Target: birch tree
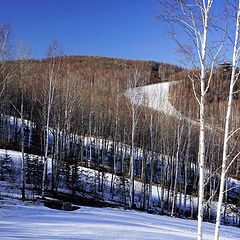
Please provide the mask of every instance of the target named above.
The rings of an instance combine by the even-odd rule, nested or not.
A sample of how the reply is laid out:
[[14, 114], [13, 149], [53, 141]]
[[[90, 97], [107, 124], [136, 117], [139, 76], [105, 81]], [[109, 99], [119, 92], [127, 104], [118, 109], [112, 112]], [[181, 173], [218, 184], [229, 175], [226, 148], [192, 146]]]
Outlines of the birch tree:
[[24, 113], [24, 100], [26, 92], [27, 85], [26, 78], [29, 70], [30, 64], [29, 60], [28, 62], [28, 57], [30, 52], [30, 48], [26, 47], [22, 44], [20, 45], [19, 45], [17, 50], [18, 58], [18, 64], [19, 68], [18, 75], [17, 75], [20, 87], [21, 94], [20, 112], [18, 109], [17, 112], [19, 113], [21, 120], [21, 156], [22, 160], [21, 167], [21, 180], [22, 196], [22, 200], [25, 200], [26, 196], [25, 197], [26, 173], [25, 150], [25, 132], [24, 134], [25, 125], [24, 120], [25, 122]]
[[181, 140], [183, 132], [183, 126], [184, 125], [180, 126], [181, 123], [179, 123], [179, 124], [176, 131], [177, 143], [177, 147], [175, 161], [175, 175], [174, 179], [173, 196], [172, 206], [171, 213], [172, 218], [174, 215], [174, 211], [176, 207], [177, 193], [177, 186], [179, 175], [179, 162], [180, 154]]
[[234, 88], [238, 80], [240, 72], [238, 71], [238, 67], [240, 55], [239, 54], [240, 50], [239, 43], [240, 21], [240, 1], [238, 1], [237, 6], [237, 10], [235, 26], [235, 39], [233, 43], [232, 66], [231, 78], [229, 88], [227, 108], [225, 119], [224, 136], [222, 159], [221, 174], [220, 187], [218, 201], [217, 209], [217, 213], [215, 229], [215, 234], [214, 239], [217, 240], [219, 239], [220, 229], [221, 217], [221, 213], [224, 194], [225, 188], [225, 181], [226, 175], [229, 169], [234, 162], [240, 154], [239, 151], [233, 158], [229, 148], [230, 146], [230, 142], [235, 134], [240, 130], [240, 128], [234, 129], [236, 130], [231, 131], [231, 125], [232, 115], [231, 117], [234, 91]]
[[11, 73], [11, 72], [7, 70], [6, 65], [6, 61], [10, 59], [11, 58], [10, 53], [10, 28], [6, 25], [0, 24], [0, 96], [1, 102], [0, 100], [0, 105], [2, 105], [4, 98], [4, 93], [7, 85], [7, 81], [9, 80]]
[[[173, 38], [177, 43], [181, 52], [189, 63], [195, 68], [199, 70], [199, 73], [193, 77], [189, 76], [193, 85], [193, 92], [199, 107], [199, 148], [198, 153], [199, 175], [199, 180], [198, 193], [199, 197], [198, 206], [198, 240], [202, 239], [203, 204], [204, 200], [204, 191], [205, 155], [205, 105], [206, 95], [208, 91], [212, 77], [213, 69], [222, 46], [222, 44], [218, 47], [216, 51], [212, 52], [209, 42], [209, 29], [212, 28], [211, 21], [211, 13], [214, 0], [187, 1], [179, 0], [175, 0], [173, 1], [161, 1], [161, 3], [163, 14], [160, 15], [160, 19], [166, 22], [170, 25]], [[200, 87], [200, 92], [197, 92], [196, 86], [196, 78]], [[182, 42], [179, 37], [179, 32], [183, 32]]]
[[44, 135], [44, 166], [42, 182], [42, 198], [44, 198], [45, 194], [46, 183], [47, 169], [47, 165], [49, 138], [50, 118], [53, 105], [53, 102], [55, 94], [56, 86], [59, 75], [61, 59], [60, 58], [61, 51], [57, 41], [53, 41], [49, 46], [48, 51], [48, 62], [47, 75], [45, 81], [45, 85], [44, 98], [45, 102], [44, 111], [45, 109], [44, 116], [44, 120], [45, 118], [44, 125], [45, 130]]
[[135, 203], [134, 197], [135, 193], [134, 178], [134, 157], [136, 145], [135, 144], [135, 137], [137, 129], [137, 125], [139, 118], [140, 114], [139, 113], [139, 107], [143, 102], [143, 97], [144, 97], [136, 88], [141, 85], [141, 84], [144, 80], [143, 74], [138, 70], [140, 69], [136, 69], [133, 75], [129, 78], [128, 83], [128, 89], [131, 89], [129, 90], [135, 89], [133, 95], [129, 97], [132, 99], [130, 100], [129, 109], [131, 117], [131, 129], [130, 142], [131, 146], [130, 155], [129, 178], [130, 178], [129, 203], [129, 207], [132, 208], [134, 207], [134, 201]]

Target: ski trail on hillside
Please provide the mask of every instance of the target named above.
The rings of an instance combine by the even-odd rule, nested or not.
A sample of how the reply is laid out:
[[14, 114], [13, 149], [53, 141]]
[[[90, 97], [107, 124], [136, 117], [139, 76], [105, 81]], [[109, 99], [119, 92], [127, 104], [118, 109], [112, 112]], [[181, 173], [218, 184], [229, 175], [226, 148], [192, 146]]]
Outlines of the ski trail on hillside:
[[161, 83], [149, 85], [132, 89], [128, 89], [126, 93], [127, 97], [135, 104], [142, 105], [146, 106], [155, 110], [170, 114], [178, 118], [182, 117], [180, 113], [171, 105], [168, 99], [169, 99], [169, 93], [170, 83], [168, 82], [163, 82], [165, 83]]
[[[186, 117], [176, 110], [169, 101], [170, 95], [170, 86], [179, 83], [174, 81], [175, 82], [166, 82], [139, 87], [132, 89], [128, 89], [126, 92], [126, 96], [135, 104], [142, 105], [150, 108], [157, 111], [163, 112], [163, 113], [171, 115], [179, 119], [183, 119], [184, 117], [186, 120]], [[190, 118], [189, 121], [194, 122]]]
[[[190, 123], [194, 125], [199, 125], [199, 122], [193, 120], [188, 117], [187, 117], [180, 112], [170, 103], [169, 99], [171, 98], [170, 93], [170, 86], [177, 84], [178, 84], [182, 81], [174, 81], [170, 82], [166, 82], [148, 85], [147, 86], [139, 87], [131, 89], [128, 89], [125, 94], [134, 104], [145, 106], [157, 111], [173, 116], [180, 120], [186, 120]], [[205, 127], [209, 130], [214, 131], [211, 127], [205, 124]]]

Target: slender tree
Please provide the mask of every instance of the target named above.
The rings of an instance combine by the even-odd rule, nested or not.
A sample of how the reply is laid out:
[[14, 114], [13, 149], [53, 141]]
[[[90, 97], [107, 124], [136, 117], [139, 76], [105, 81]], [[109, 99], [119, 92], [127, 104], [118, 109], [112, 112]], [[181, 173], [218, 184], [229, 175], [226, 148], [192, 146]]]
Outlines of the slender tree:
[[[160, 19], [165, 21], [170, 25], [172, 35], [176, 41], [181, 51], [192, 66], [198, 70], [199, 74], [195, 74], [194, 76], [189, 76], [192, 82], [194, 95], [199, 106], [199, 149], [198, 154], [199, 176], [199, 181], [198, 192], [199, 196], [198, 207], [198, 239], [202, 240], [202, 229], [204, 197], [204, 191], [205, 181], [204, 177], [205, 169], [205, 107], [206, 95], [209, 89], [214, 67], [218, 56], [223, 44], [219, 44], [215, 53], [211, 51], [208, 39], [209, 37], [209, 28], [212, 27], [211, 22], [211, 12], [214, 0], [188, 1], [182, 1], [177, 0], [173, 1], [160, 1], [164, 12], [160, 15]], [[178, 38], [179, 28], [183, 31], [186, 42], [182, 41]], [[196, 92], [196, 78], [200, 87], [200, 92]], [[191, 47], [188, 46], [190, 42]], [[197, 58], [194, 58], [196, 54]]]
[[21, 99], [21, 104], [19, 114], [20, 112], [21, 122], [21, 146], [22, 166], [22, 172], [21, 170], [22, 176], [22, 200], [25, 200], [26, 196], [25, 195], [26, 172], [25, 151], [25, 134], [24, 130], [26, 126], [25, 124], [24, 111], [24, 100], [26, 92], [27, 84], [26, 78], [28, 77], [27, 75], [29, 72], [30, 66], [30, 62], [28, 59], [30, 51], [30, 48], [24, 47], [23, 45], [19, 45], [18, 50], [18, 56], [19, 72], [18, 76], [17, 76], [20, 83]]
[[240, 49], [239, 44], [240, 20], [240, 1], [238, 1], [237, 8], [236, 20], [235, 25], [235, 38], [233, 46], [232, 63], [232, 68], [231, 77], [229, 89], [227, 108], [225, 119], [224, 137], [223, 148], [222, 158], [221, 175], [219, 195], [218, 199], [217, 212], [214, 240], [218, 240], [219, 238], [220, 231], [221, 215], [222, 205], [224, 194], [225, 186], [226, 186], [225, 182], [226, 174], [230, 167], [234, 162], [240, 154], [239, 151], [229, 162], [229, 159], [232, 155], [229, 150], [230, 142], [235, 134], [240, 130], [240, 128], [234, 129], [236, 130], [231, 131], [231, 125], [232, 115], [231, 117], [234, 92], [234, 88], [238, 80], [239, 76], [238, 65], [240, 56], [239, 53]]
[[131, 117], [131, 129], [130, 142], [131, 146], [130, 155], [130, 164], [129, 168], [130, 186], [130, 188], [129, 207], [132, 208], [135, 206], [135, 193], [134, 178], [135, 154], [135, 150], [136, 146], [135, 141], [136, 134], [138, 121], [140, 116], [139, 109], [140, 106], [143, 102], [143, 98], [144, 96], [139, 92], [138, 92], [136, 88], [141, 85], [144, 81], [145, 80], [143, 75], [138, 68], [137, 68], [134, 73], [128, 80], [128, 89], [135, 89], [134, 95], [130, 96], [131, 100], [130, 99], [129, 109]]
[[42, 183], [42, 196], [44, 199], [45, 193], [46, 184], [47, 168], [47, 164], [49, 143], [50, 125], [50, 119], [54, 100], [57, 81], [59, 77], [59, 73], [61, 64], [61, 59], [60, 57], [62, 53], [58, 43], [56, 42], [58, 41], [54, 41], [49, 45], [47, 57], [48, 55], [48, 62], [47, 75], [45, 80], [44, 99], [45, 102], [44, 107], [44, 130], [45, 128], [44, 135], [44, 167]]
[[10, 28], [6, 25], [0, 24], [0, 93], [1, 105], [3, 102], [3, 95], [7, 85], [7, 81], [8, 81], [11, 75], [11, 72], [7, 70], [6, 64], [7, 60], [11, 59], [10, 50]]

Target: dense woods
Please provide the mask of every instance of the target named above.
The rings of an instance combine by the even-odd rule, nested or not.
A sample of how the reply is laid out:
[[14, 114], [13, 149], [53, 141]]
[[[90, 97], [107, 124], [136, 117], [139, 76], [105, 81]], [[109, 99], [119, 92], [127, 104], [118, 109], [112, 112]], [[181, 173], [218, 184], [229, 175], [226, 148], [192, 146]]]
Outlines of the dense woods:
[[[224, 129], [224, 117], [218, 117], [225, 115], [226, 111], [228, 95], [228, 91], [231, 74], [231, 67], [227, 64], [220, 64], [214, 69], [214, 73], [212, 79], [211, 86], [209, 89], [206, 99], [206, 118], [207, 124], [212, 126], [220, 131]], [[171, 91], [173, 96], [178, 94], [179, 98], [178, 99], [174, 98], [171, 98], [171, 102], [175, 108], [180, 109], [184, 112], [185, 115], [190, 117], [194, 119], [198, 119], [197, 104], [192, 89], [192, 83], [189, 78], [189, 74], [193, 76], [197, 70], [185, 70], [176, 75], [176, 79], [181, 81], [181, 84], [176, 84], [171, 86]], [[238, 101], [240, 96], [238, 91], [239, 87], [239, 83], [238, 81], [234, 88], [235, 94], [234, 93], [233, 110], [234, 114], [231, 116], [233, 117], [232, 121], [233, 127], [237, 127], [239, 123], [239, 108]], [[200, 86], [196, 84], [197, 92]], [[182, 101], [186, 103], [185, 107], [182, 105]], [[188, 109], [191, 108], [191, 110]]]
[[[22, 188], [45, 195], [62, 193], [62, 189], [68, 189], [71, 197], [82, 196], [88, 197], [98, 196], [103, 200], [114, 201], [129, 207], [161, 212], [166, 214], [191, 217], [197, 217], [198, 165], [196, 147], [198, 143], [198, 129], [185, 119], [180, 120], [165, 114], [131, 102], [124, 93], [128, 89], [146, 85], [155, 82], [166, 81], [166, 77], [175, 81], [183, 69], [167, 64], [151, 62], [125, 60], [96, 57], [71, 57], [58, 55], [56, 45], [52, 44], [49, 50], [52, 54], [42, 61], [25, 59], [17, 61], [5, 62], [5, 69], [9, 74], [1, 107], [2, 111], [1, 120], [1, 148], [23, 150], [23, 170], [25, 178], [22, 183]], [[219, 166], [220, 161], [216, 161], [215, 157], [222, 147], [221, 138], [210, 130], [207, 136], [207, 167], [212, 175], [205, 197], [210, 199], [205, 208], [205, 219], [212, 220], [214, 216], [210, 207], [215, 195], [214, 191], [219, 181], [218, 175], [215, 171]], [[189, 102], [179, 99], [179, 93], [172, 93], [172, 99], [182, 101], [180, 111], [185, 113]], [[238, 214], [234, 221], [226, 216], [226, 220], [233, 224], [238, 224]], [[51, 157], [51, 171], [47, 170], [47, 161]], [[227, 201], [237, 201], [230, 193]], [[153, 197], [153, 191], [158, 191], [158, 199]], [[39, 155], [33, 158], [30, 153]], [[185, 86], [185, 84], [179, 84], [174, 86]], [[5, 164], [9, 162], [6, 157]]]

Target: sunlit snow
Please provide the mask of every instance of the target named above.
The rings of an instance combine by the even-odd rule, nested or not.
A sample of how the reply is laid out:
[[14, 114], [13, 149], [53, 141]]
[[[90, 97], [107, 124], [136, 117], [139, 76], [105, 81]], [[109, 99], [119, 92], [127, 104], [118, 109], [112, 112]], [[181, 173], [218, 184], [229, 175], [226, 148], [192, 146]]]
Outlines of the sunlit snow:
[[[166, 216], [154, 215], [138, 212], [120, 209], [102, 208], [82, 207], [78, 210], [71, 212], [49, 209], [41, 205], [37, 205], [27, 202], [22, 204], [20, 201], [14, 200], [0, 201], [1, 206], [0, 225], [0, 239], [86, 239], [136, 239], [142, 240], [155, 239], [162, 240], [171, 239], [183, 240], [190, 239], [196, 239], [197, 227], [197, 221], [182, 219], [171, 218]], [[222, 226], [221, 231], [221, 239], [227, 239], [232, 240], [240, 238], [240, 229], [235, 227], [230, 227]], [[204, 223], [204, 239], [213, 239], [214, 224], [208, 223]]]

